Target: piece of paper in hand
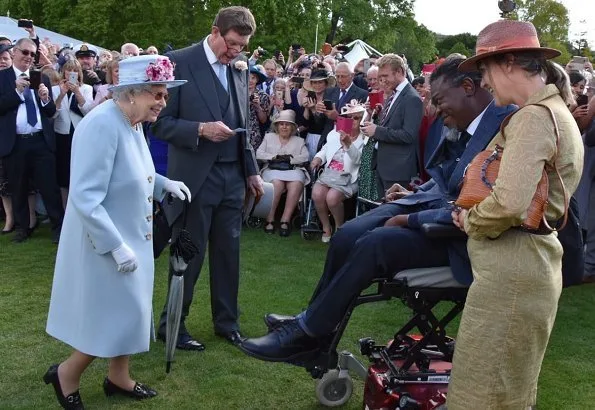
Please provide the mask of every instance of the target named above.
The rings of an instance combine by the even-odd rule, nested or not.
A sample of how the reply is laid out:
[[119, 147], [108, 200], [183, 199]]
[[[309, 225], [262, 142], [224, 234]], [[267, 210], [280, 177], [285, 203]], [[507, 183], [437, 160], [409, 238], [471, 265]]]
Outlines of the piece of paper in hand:
[[244, 132], [248, 131], [244, 128], [237, 128], [233, 130], [236, 133]]

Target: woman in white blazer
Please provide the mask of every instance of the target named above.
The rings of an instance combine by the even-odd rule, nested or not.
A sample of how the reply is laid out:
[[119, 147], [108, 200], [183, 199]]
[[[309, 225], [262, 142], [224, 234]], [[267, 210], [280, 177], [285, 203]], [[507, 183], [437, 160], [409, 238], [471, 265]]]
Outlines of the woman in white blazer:
[[93, 90], [91, 86], [83, 83], [83, 75], [80, 63], [76, 60], [68, 60], [61, 69], [61, 83], [52, 87], [56, 108], [56, 114], [54, 120], [54, 129], [56, 136], [56, 164], [57, 180], [62, 194], [63, 206], [66, 207], [67, 202], [70, 172], [72, 138], [74, 131], [82, 119], [91, 109], [93, 105]]
[[315, 156], [311, 163], [311, 169], [315, 170], [324, 164], [324, 169], [313, 187], [312, 196], [323, 229], [322, 242], [328, 243], [332, 235], [332, 228], [329, 216], [329, 210], [333, 217], [337, 228], [344, 223], [344, 212], [343, 201], [357, 193], [358, 187], [357, 182], [364, 139], [360, 129], [360, 123], [365, 112], [365, 106], [353, 100], [342, 108], [341, 116], [354, 119], [351, 132], [337, 131], [336, 127], [328, 134], [326, 143]]
[[148, 350], [153, 327], [152, 308], [154, 261], [152, 238], [152, 213], [153, 199], [161, 201], [168, 192], [180, 199], [190, 199], [190, 192], [182, 182], [170, 180], [156, 173], [140, 123], [145, 121], [154, 122], [168, 99], [167, 87], [182, 85], [186, 81], [174, 81], [173, 66], [166, 57], [153, 55], [128, 58], [121, 66], [124, 80], [113, 91], [113, 101], [106, 102], [83, 118], [74, 132], [70, 191], [57, 255], [46, 332], [75, 349], [69, 358], [59, 364], [52, 365], [44, 376], [44, 381], [53, 385], [59, 403], [67, 409], [82, 409], [83, 405], [78, 391], [81, 375], [96, 357], [110, 358], [108, 375], [102, 387], [107, 396], [118, 394], [138, 399], [150, 398], [157, 394], [154, 390], [131, 379], [129, 372], [129, 355]]

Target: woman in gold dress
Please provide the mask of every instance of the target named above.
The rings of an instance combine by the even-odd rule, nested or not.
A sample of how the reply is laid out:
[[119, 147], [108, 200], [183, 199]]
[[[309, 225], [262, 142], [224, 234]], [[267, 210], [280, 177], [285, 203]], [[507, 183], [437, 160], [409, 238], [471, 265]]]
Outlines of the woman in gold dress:
[[[479, 34], [476, 47], [476, 56], [461, 63], [460, 71], [479, 69], [483, 75], [483, 87], [491, 91], [498, 105], [517, 104], [520, 108], [510, 119], [504, 130], [505, 138], [500, 132], [487, 149], [498, 144], [504, 148], [496, 184], [488, 197], [468, 211], [453, 212], [454, 223], [469, 235], [468, 250], [475, 280], [470, 287], [457, 338], [447, 404], [449, 410], [472, 409], [503, 409], [526, 410], [536, 404], [537, 383], [542, 361], [554, 322], [562, 286], [561, 266], [562, 248], [556, 234], [545, 229], [538, 233], [518, 230], [525, 217], [545, 166], [549, 178], [548, 207], [545, 215], [551, 226], [564, 216], [566, 198], [574, 193], [582, 173], [583, 149], [580, 132], [566, 104], [573, 99], [568, 78], [561, 67], [548, 60], [561, 54], [556, 50], [541, 47], [532, 23], [502, 20], [488, 26]], [[553, 112], [559, 131], [560, 139], [557, 147], [555, 126], [548, 109], [540, 105], [548, 106]], [[555, 176], [554, 163], [562, 177]]]

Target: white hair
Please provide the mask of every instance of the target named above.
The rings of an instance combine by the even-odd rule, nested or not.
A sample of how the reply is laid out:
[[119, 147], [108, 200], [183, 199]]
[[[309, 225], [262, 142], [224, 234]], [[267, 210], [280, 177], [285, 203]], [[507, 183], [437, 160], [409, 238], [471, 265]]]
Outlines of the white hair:
[[152, 91], [152, 86], [148, 84], [140, 84], [136, 85], [133, 85], [115, 88], [112, 92], [112, 97], [114, 101], [131, 100], [133, 96], [138, 95], [144, 92], [148, 91]]
[[374, 65], [372, 66], [368, 69], [367, 74], [369, 74], [371, 72], [378, 72], [378, 66]]
[[345, 68], [347, 69], [350, 74], [354, 74], [354, 72], [349, 63], [345, 62], [341, 62], [337, 64], [335, 68], [335, 72], [340, 68], [344, 67]]

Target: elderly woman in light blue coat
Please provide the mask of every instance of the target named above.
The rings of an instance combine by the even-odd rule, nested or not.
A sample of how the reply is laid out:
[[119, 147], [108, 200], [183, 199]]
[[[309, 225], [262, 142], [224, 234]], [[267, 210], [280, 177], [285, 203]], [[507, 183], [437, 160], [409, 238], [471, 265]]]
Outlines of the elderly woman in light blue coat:
[[154, 397], [157, 393], [147, 386], [136, 382], [129, 376], [128, 355], [148, 351], [152, 326], [152, 302], [154, 267], [152, 236], [152, 199], [161, 201], [168, 192], [177, 198], [190, 200], [190, 192], [184, 184], [156, 174], [141, 126], [143, 121], [155, 121], [168, 97], [167, 88], [185, 83], [173, 80], [173, 67], [167, 58], [159, 56], [142, 56], [128, 59], [120, 63], [120, 84], [113, 89], [113, 100], [101, 105], [82, 119], [74, 133], [72, 149], [70, 191], [56, 263], [46, 332], [76, 349], [67, 360], [50, 368], [43, 378], [47, 384], [52, 383], [61, 407], [69, 409], [82, 409], [83, 405], [78, 391], [81, 375], [95, 357], [110, 358], [109, 373], [102, 386], [106, 395], [118, 394], [138, 399]]

